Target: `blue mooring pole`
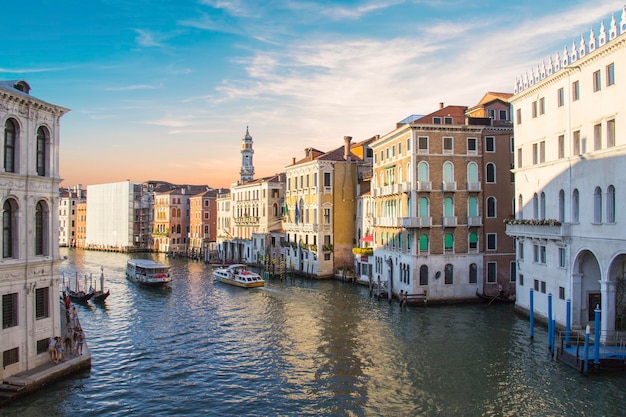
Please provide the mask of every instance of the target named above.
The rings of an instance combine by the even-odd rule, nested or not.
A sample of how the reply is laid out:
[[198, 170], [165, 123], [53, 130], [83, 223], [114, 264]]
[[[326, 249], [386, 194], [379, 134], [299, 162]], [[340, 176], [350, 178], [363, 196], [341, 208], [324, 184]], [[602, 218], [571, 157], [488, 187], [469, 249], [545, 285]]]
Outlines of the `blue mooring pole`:
[[566, 326], [565, 343], [566, 347], [570, 347], [570, 343], [571, 321], [571, 299], [567, 299], [566, 304]]
[[584, 365], [583, 370], [584, 374], [588, 374], [588, 365], [589, 349], [590, 329], [589, 325], [587, 325], [586, 328], [585, 336], [584, 349]]
[[594, 310], [595, 316], [595, 326], [594, 343], [595, 347], [594, 352], [594, 366], [599, 368], [600, 362], [600, 342], [601, 310], [598, 304]]
[[529, 293], [530, 299], [529, 311], [530, 329], [530, 338], [533, 339], [534, 337], [534, 293], [533, 288], [530, 288], [530, 295]]
[[556, 341], [556, 321], [554, 318], [552, 321], [552, 346], [551, 353], [554, 354], [555, 347]]
[[548, 292], [548, 347], [551, 352], [552, 352], [553, 348], [553, 339], [552, 318], [552, 294]]

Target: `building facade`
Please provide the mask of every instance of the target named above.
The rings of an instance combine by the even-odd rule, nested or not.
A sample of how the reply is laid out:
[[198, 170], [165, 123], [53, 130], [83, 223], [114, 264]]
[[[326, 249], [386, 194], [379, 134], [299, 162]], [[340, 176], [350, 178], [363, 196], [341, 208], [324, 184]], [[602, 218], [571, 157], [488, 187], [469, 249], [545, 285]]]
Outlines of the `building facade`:
[[626, 271], [626, 230], [620, 226], [626, 219], [626, 213], [620, 210], [626, 203], [626, 198], [620, 187], [621, 169], [626, 163], [626, 115], [625, 108], [626, 80], [619, 77], [626, 65], [626, 7], [618, 24], [614, 15], [607, 29], [603, 21], [597, 35], [592, 28], [588, 37], [553, 57], [517, 80], [512, 101], [515, 112], [515, 176], [516, 216], [507, 226], [507, 233], [517, 239], [517, 309], [530, 311], [532, 292], [535, 316], [546, 318], [552, 301], [553, 320], [562, 325], [567, 324], [568, 304], [572, 328], [582, 328], [593, 323], [595, 307], [601, 307], [601, 334], [606, 338], [626, 329], [626, 293], [624, 276]]
[[216, 240], [217, 218], [217, 205], [216, 200], [217, 194], [217, 190], [210, 190], [190, 197], [190, 226], [188, 255], [193, 258], [209, 260], [210, 251]]
[[85, 194], [80, 184], [73, 187], [65, 188], [60, 189], [59, 216], [59, 245], [62, 247], [72, 247], [77, 246], [76, 237], [77, 230], [76, 232], [77, 214], [78, 216], [77, 207], [78, 204], [85, 201]]
[[2, 149], [3, 168], [0, 172], [0, 191], [3, 206], [2, 261], [0, 265], [0, 285], [2, 324], [0, 331], [0, 349], [2, 356], [1, 379], [46, 363], [48, 359], [47, 347], [50, 337], [60, 335], [61, 327], [60, 311], [58, 307], [60, 278], [59, 273], [59, 185], [61, 181], [59, 171], [60, 119], [69, 109], [45, 102], [30, 95], [30, 85], [23, 80], [13, 81], [0, 81], [0, 123], [4, 145]]

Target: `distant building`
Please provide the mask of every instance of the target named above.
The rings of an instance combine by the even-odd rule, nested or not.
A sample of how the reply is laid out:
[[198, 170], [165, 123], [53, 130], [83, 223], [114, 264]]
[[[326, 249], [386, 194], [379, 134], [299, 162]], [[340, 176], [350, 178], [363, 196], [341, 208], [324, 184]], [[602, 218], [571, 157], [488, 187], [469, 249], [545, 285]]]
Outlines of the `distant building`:
[[132, 250], [135, 246], [133, 232], [134, 218], [132, 208], [135, 197], [135, 183], [128, 181], [94, 185], [87, 186], [87, 229], [85, 247], [93, 249], [108, 249], [125, 251]]
[[78, 184], [78, 185], [60, 190], [59, 215], [59, 245], [62, 247], [72, 247], [77, 246], [76, 239], [77, 205], [78, 204], [85, 201], [85, 193], [82, 189], [82, 185]]
[[0, 81], [0, 121], [3, 131], [3, 168], [0, 173], [0, 192], [3, 207], [2, 260], [0, 264], [0, 290], [2, 310], [2, 326], [0, 330], [0, 350], [2, 354], [1, 380], [17, 373], [28, 370], [48, 362], [48, 342], [50, 338], [61, 334], [61, 318], [58, 306], [59, 294], [59, 265], [61, 261], [59, 254], [59, 169], [60, 119], [69, 109], [48, 103], [30, 95], [30, 86], [25, 80]]
[[623, 170], [626, 163], [626, 81], [623, 76], [626, 63], [626, 7], [618, 24], [614, 15], [608, 28], [603, 23], [597, 33], [592, 29], [588, 37], [581, 40], [516, 80], [515, 94], [511, 99], [515, 112], [515, 188], [516, 202], [515, 219], [507, 224], [507, 233], [517, 240], [517, 309], [528, 312], [531, 306], [530, 297], [532, 290], [535, 317], [546, 319], [549, 311], [548, 298], [552, 295], [552, 319], [562, 326], [567, 323], [569, 299], [572, 327], [580, 329], [594, 323], [595, 309], [600, 306], [602, 339], [613, 338], [617, 332], [626, 330], [626, 211], [620, 209], [626, 205]]
[[76, 203], [76, 214], [75, 233], [75, 237], [74, 241], [75, 247], [80, 248], [85, 248], [86, 241], [87, 219], [87, 204], [86, 200]]
[[217, 194], [217, 190], [210, 190], [190, 197], [190, 218], [189, 247], [188, 252], [190, 257], [201, 259], [208, 261], [210, 252], [214, 248], [216, 240], [217, 220], [217, 204], [216, 200]]

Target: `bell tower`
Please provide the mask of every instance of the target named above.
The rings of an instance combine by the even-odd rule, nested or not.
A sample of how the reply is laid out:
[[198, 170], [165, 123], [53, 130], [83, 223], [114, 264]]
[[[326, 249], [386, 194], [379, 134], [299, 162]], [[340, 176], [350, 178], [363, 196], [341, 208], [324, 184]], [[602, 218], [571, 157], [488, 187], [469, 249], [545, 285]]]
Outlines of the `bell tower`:
[[242, 141], [242, 150], [241, 148], [242, 161], [240, 173], [240, 181], [243, 183], [254, 179], [254, 174], [253, 157], [254, 151], [252, 147], [253, 143], [252, 138], [249, 133], [248, 126], [246, 129], [246, 133]]

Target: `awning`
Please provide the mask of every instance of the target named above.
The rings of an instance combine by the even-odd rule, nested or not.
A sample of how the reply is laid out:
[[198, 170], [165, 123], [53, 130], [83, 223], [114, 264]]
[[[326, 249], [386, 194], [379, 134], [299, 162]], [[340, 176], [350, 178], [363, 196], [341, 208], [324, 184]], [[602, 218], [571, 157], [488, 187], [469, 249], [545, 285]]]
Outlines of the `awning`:
[[374, 235], [372, 234], [360, 239], [361, 242], [373, 242], [374, 240]]

